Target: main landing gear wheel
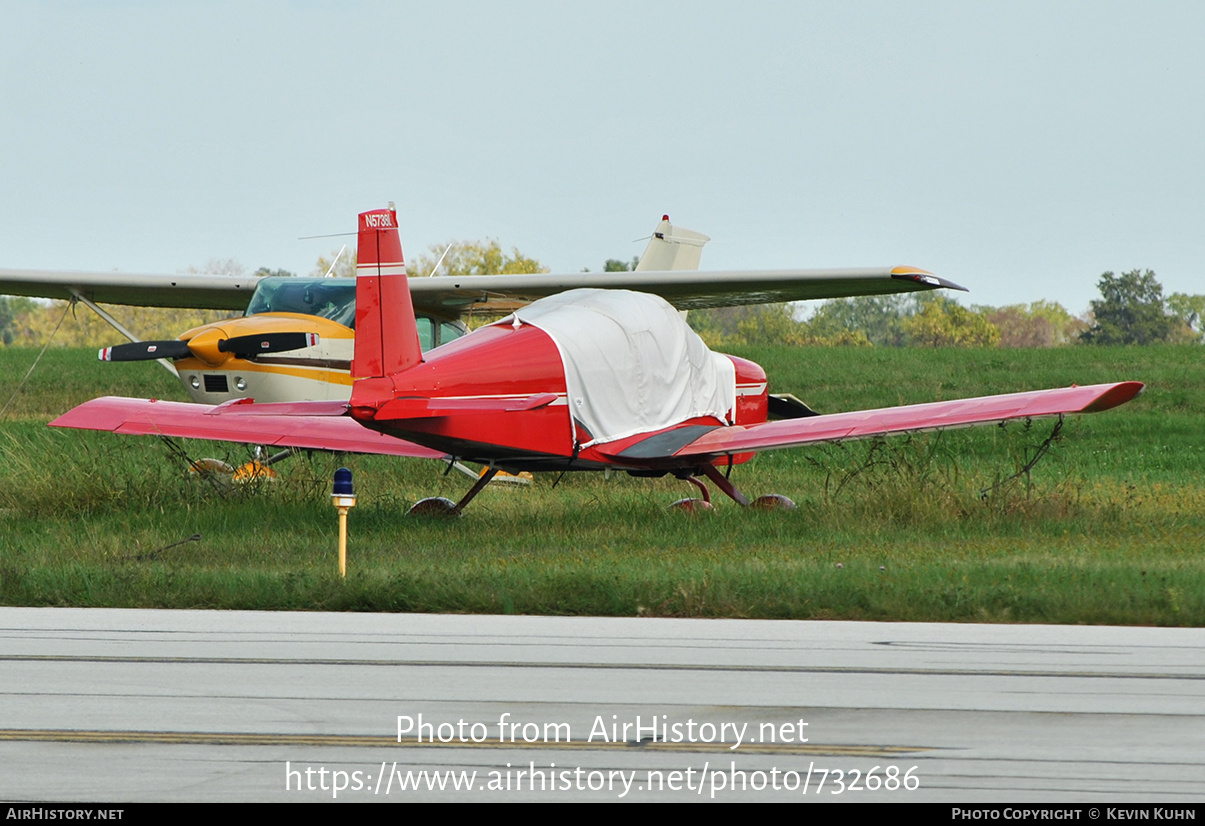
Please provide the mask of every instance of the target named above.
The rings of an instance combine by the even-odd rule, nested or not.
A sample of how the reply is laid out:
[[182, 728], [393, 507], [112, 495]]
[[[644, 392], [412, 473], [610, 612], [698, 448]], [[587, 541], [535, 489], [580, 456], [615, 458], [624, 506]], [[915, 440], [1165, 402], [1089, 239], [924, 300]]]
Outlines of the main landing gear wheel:
[[191, 474], [206, 475], [231, 477], [235, 471], [234, 467], [224, 461], [214, 458], [201, 458], [190, 464], [188, 471]]
[[760, 510], [796, 510], [797, 506], [791, 499], [785, 496], [776, 494], [769, 494], [758, 497], [750, 506]]
[[426, 516], [460, 516], [464, 508], [499, 472], [499, 468], [489, 467], [482, 473], [477, 482], [465, 495], [459, 502], [454, 503], [450, 500], [442, 497], [434, 497], [421, 500], [408, 511], [409, 515]]
[[[701, 468], [702, 472], [723, 492], [743, 507], [761, 510], [795, 510], [798, 506], [786, 496], [775, 494], [764, 495], [752, 501], [748, 500], [714, 465], [708, 464]], [[703, 499], [681, 499], [668, 506], [672, 509], [693, 513], [711, 510], [710, 496], [706, 484], [695, 476], [679, 476], [697, 486], [703, 494]]]
[[703, 499], [687, 498], [678, 500], [670, 505], [670, 509], [692, 514], [711, 511], [712, 507], [709, 492], [705, 484], [694, 476], [688, 476], [684, 479], [699, 488], [702, 494]]
[[236, 468], [221, 460], [212, 458], [203, 458], [190, 463], [189, 473], [214, 478], [225, 484], [243, 484], [251, 482], [278, 481], [278, 475], [271, 466], [297, 453], [299, 449], [289, 448], [281, 451], [270, 457], [264, 457], [262, 447], [256, 446], [255, 458]]
[[409, 509], [408, 515], [417, 516], [459, 516], [460, 512], [455, 502], [443, 497], [429, 497], [421, 500]]
[[684, 498], [674, 502], [668, 506], [669, 509], [691, 514], [706, 512], [710, 512], [713, 508], [710, 502], [701, 499], [693, 498]]

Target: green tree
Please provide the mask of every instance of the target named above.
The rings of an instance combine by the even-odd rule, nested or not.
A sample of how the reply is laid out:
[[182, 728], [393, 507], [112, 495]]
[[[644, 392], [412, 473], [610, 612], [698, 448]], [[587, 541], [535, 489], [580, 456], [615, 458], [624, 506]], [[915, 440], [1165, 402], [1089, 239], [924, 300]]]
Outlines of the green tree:
[[1103, 273], [1098, 285], [1102, 298], [1091, 302], [1092, 326], [1080, 335], [1080, 341], [1091, 344], [1146, 344], [1186, 339], [1183, 321], [1173, 313], [1168, 313], [1161, 286], [1152, 271], [1133, 270], [1118, 276], [1111, 272]]
[[993, 347], [999, 344], [1001, 335], [999, 330], [982, 314], [966, 308], [954, 301], [944, 297], [937, 297], [933, 300], [927, 301], [921, 310], [903, 319], [901, 325], [909, 345], [933, 347]]
[[328, 255], [319, 256], [313, 268], [310, 272], [310, 277], [321, 277], [330, 272], [332, 277], [354, 277], [356, 273], [356, 267], [357, 259], [355, 250], [345, 247], [340, 250], [332, 250]]
[[257, 277], [293, 277], [295, 274], [289, 271], [282, 269], [271, 269], [267, 267], [261, 267], [252, 274]]
[[1027, 305], [1019, 304], [1000, 307], [976, 306], [971, 309], [980, 313], [1001, 332], [1000, 346], [1008, 348], [1029, 348], [1063, 346], [1074, 342], [1087, 326], [1085, 322], [1069, 313], [1060, 303], [1040, 300]]
[[829, 330], [818, 333], [806, 322], [795, 319], [793, 305], [789, 303], [735, 306], [691, 311], [687, 321], [710, 347], [720, 348], [734, 346], [755, 345], [870, 346], [866, 336], [859, 331]]
[[0, 339], [6, 346], [11, 345], [18, 336], [22, 327], [22, 323], [29, 313], [36, 310], [40, 305], [31, 299], [23, 297], [8, 297], [0, 296]]
[[[57, 300], [48, 303], [30, 302], [27, 309], [16, 314], [13, 323], [13, 343], [22, 346], [43, 346], [49, 339], [56, 347], [98, 347], [124, 343], [125, 339], [92, 311], [79, 303], [64, 315], [69, 303]], [[142, 307], [123, 305], [100, 305], [111, 315], [142, 339], [171, 339], [192, 328], [229, 317], [229, 311], [200, 310], [177, 308]]]
[[433, 245], [428, 248], [428, 254], [417, 256], [408, 263], [407, 269], [410, 274], [418, 276], [437, 275], [483, 275], [541, 273], [549, 271], [537, 260], [524, 255], [515, 247], [509, 255], [503, 252], [498, 241], [494, 239], [483, 241], [461, 241], [443, 245]]
[[687, 317], [688, 324], [712, 347], [767, 343], [771, 341], [782, 343], [783, 338], [791, 339], [793, 343], [799, 343], [798, 324], [794, 319], [788, 304], [766, 304], [725, 307], [691, 311]]
[[1167, 298], [1167, 309], [1177, 316], [1188, 328], [1197, 341], [1205, 341], [1205, 295], [1191, 295], [1184, 293], [1174, 293]]
[[618, 259], [609, 259], [604, 263], [603, 272], [615, 272], [634, 271], [640, 260], [639, 256], [634, 256], [629, 262]]
[[826, 339], [834, 339], [842, 335], [858, 334], [876, 346], [901, 346], [904, 342], [904, 335], [901, 324], [904, 318], [916, 311], [916, 301], [911, 295], [894, 295], [864, 296], [824, 301], [807, 322], [811, 335]]

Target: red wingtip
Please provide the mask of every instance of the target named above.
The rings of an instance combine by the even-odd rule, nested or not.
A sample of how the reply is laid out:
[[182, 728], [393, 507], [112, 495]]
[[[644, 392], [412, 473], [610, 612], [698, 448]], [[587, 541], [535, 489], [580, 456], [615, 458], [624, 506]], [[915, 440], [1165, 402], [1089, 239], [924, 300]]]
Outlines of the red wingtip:
[[1144, 390], [1144, 383], [1131, 381], [1116, 384], [1085, 408], [1082, 412], [1098, 412], [1114, 408], [1135, 398]]

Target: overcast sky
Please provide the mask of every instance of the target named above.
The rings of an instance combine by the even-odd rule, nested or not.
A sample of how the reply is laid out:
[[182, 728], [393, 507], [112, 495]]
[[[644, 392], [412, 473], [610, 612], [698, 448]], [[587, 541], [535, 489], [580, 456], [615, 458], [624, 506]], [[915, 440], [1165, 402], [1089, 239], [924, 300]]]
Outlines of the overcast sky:
[[1204, 293], [1205, 229], [1205, 2], [1012, 2], [460, 2], [306, 3], [0, 2], [0, 267], [178, 272], [217, 257], [304, 273], [341, 240], [298, 237], [355, 230], [355, 213], [396, 201], [404, 250], [416, 253], [444, 240], [495, 238], [563, 273], [638, 254], [660, 214], [713, 237], [702, 258], [705, 269], [913, 264], [970, 287], [964, 301], [997, 305], [1051, 298], [1077, 313], [1086, 309], [1103, 270], [1154, 269], [1167, 292]]

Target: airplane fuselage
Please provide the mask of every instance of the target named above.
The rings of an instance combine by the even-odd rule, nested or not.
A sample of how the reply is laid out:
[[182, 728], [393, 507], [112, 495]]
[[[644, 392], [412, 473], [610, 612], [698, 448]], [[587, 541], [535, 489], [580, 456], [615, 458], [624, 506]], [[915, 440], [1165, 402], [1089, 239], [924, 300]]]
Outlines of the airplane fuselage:
[[[471, 461], [495, 464], [508, 470], [592, 469], [623, 464], [634, 469], [655, 468], [657, 463], [632, 457], [625, 463], [614, 458], [628, 446], [649, 438], [648, 432], [599, 443], [574, 413], [575, 402], [567, 388], [565, 368], [556, 344], [546, 332], [534, 326], [501, 322], [481, 329], [426, 354], [421, 365], [390, 375], [357, 380], [351, 401], [353, 417], [370, 428]], [[709, 415], [687, 420], [686, 425], [713, 427], [729, 424], [747, 425], [766, 421], [768, 410], [767, 382], [764, 370], [755, 362], [727, 355], [735, 368], [736, 400], [724, 423]], [[747, 460], [751, 453], [732, 456], [733, 465]]]

